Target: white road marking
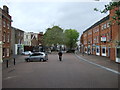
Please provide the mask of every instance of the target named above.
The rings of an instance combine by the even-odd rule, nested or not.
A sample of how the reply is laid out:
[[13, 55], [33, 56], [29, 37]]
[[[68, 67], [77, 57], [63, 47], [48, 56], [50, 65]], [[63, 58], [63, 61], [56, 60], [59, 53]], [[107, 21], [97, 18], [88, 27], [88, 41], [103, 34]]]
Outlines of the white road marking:
[[12, 77], [7, 77], [3, 79], [5, 80], [10, 79], [18, 76], [10, 76]]
[[75, 54], [78, 58], [89, 63], [99, 67], [112, 72], [120, 75], [120, 72], [117, 71], [103, 66], [92, 62], [87, 60], [88, 59], [85, 59], [81, 57], [76, 54]]

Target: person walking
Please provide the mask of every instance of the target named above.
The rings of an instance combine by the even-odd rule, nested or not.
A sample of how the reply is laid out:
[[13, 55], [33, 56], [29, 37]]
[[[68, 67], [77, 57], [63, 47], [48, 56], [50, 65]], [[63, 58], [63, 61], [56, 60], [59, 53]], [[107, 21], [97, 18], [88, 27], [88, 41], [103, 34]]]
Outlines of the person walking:
[[62, 54], [61, 50], [58, 54], [60, 62], [61, 60], [62, 62]]

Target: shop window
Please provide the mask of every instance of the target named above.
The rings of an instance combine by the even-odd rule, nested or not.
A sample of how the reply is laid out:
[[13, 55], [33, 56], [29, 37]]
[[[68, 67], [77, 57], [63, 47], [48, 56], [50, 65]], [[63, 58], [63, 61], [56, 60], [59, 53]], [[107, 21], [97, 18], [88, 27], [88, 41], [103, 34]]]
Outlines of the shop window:
[[5, 48], [3, 48], [3, 57], [5, 57]]
[[99, 49], [97, 47], [97, 53], [99, 53]]
[[9, 48], [7, 48], [7, 57], [9, 57]]
[[102, 56], [106, 56], [106, 47], [102, 47]]
[[120, 58], [120, 48], [117, 48], [117, 58]]
[[105, 48], [103, 48], [102, 51], [102, 53], [106, 54], [105, 53]]

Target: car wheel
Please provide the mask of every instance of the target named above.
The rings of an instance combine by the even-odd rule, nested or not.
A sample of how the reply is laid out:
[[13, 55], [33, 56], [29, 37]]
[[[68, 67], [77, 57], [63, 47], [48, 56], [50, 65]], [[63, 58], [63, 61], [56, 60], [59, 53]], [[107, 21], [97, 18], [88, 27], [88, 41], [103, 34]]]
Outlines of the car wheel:
[[44, 59], [43, 58], [39, 59], [44, 62]]
[[27, 62], [30, 62], [30, 59], [27, 59]]

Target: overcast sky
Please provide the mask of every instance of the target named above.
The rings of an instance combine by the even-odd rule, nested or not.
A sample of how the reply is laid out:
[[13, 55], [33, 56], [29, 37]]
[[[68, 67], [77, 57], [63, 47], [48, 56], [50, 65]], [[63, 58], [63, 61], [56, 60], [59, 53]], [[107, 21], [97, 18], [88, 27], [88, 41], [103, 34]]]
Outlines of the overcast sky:
[[33, 1], [26, 1], [24, 0], [20, 2], [15, 2], [14, 0], [12, 1], [4, 0], [2, 1], [4, 2], [0, 3], [0, 7], [3, 8], [3, 5], [7, 5], [9, 8], [9, 12], [12, 17], [13, 23], [12, 21], [12, 26], [18, 28], [27, 32], [31, 31], [32, 32], [45, 32], [48, 27], [52, 27], [54, 25], [59, 25], [61, 28], [66, 29], [76, 29], [81, 35], [81, 33], [92, 25], [99, 20], [108, 15], [109, 14], [101, 14], [100, 12], [96, 12], [95, 13], [94, 8], [103, 9], [105, 4], [109, 3], [107, 2], [97, 2], [99, 1], [94, 2], [90, 2], [86, 1], [86, 2], [81, 1], [79, 2], [77, 1], [71, 2], [72, 1], [68, 2], [69, 1], [65, 2], [61, 1], [62, 2], [57, 1], [59, 2], [52, 1], [52, 2]]

